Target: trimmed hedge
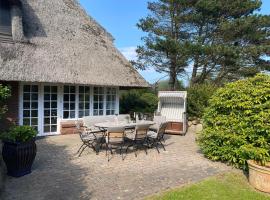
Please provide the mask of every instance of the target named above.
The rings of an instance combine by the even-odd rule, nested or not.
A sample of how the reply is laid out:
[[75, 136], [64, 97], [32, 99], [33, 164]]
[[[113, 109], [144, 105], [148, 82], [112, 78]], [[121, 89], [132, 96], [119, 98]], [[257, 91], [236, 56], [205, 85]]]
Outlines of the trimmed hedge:
[[246, 161], [250, 159], [256, 160], [263, 165], [270, 160], [270, 76], [261, 74], [253, 78], [238, 81], [227, 85], [223, 88], [218, 89], [209, 102], [209, 107], [207, 108], [203, 117], [204, 129], [199, 135], [198, 140], [200, 146], [203, 152], [209, 159], [217, 161], [222, 161], [243, 169], [247, 169]]

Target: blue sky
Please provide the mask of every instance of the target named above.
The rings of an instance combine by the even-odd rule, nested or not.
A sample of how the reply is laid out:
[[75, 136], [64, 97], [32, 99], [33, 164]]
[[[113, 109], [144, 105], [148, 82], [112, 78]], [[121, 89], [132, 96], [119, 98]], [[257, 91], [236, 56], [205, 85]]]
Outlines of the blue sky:
[[[137, 45], [142, 44], [141, 38], [145, 34], [136, 28], [136, 24], [140, 18], [144, 17], [148, 14], [147, 7], [147, 0], [80, 0], [81, 4], [90, 16], [97, 20], [106, 30], [112, 34], [115, 39], [115, 44], [118, 49], [129, 59], [133, 59], [136, 57], [135, 50]], [[165, 75], [160, 74], [151, 69], [144, 71], [140, 71], [144, 78], [151, 83], [154, 82]], [[266, 14], [270, 14], [270, 0], [262, 0], [263, 4], [262, 6], [261, 13]]]

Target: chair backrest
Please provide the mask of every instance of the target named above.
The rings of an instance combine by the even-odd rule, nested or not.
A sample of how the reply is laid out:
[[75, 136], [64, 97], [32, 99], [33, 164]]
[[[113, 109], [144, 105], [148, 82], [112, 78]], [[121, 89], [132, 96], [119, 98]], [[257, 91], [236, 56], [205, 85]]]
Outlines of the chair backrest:
[[107, 131], [106, 142], [109, 143], [120, 143], [124, 141], [125, 128], [123, 127], [110, 127], [110, 129], [109, 127]]
[[150, 125], [148, 124], [137, 124], [135, 128], [135, 140], [141, 140], [146, 138], [148, 130], [149, 130]]
[[157, 137], [158, 139], [163, 138], [164, 135], [168, 124], [168, 122], [163, 122], [162, 124], [161, 122], [160, 128], [159, 126]]

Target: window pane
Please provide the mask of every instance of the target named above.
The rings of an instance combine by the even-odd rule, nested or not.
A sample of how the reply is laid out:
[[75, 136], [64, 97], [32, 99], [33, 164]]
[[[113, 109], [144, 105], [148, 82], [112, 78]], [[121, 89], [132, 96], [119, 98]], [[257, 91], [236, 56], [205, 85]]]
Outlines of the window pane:
[[31, 113], [31, 117], [38, 117], [38, 110], [32, 110]]
[[44, 86], [44, 93], [50, 93], [50, 86]]
[[31, 123], [32, 126], [37, 126], [38, 124], [38, 118], [32, 118]]
[[44, 116], [50, 116], [50, 110], [44, 110]]
[[70, 118], [75, 118], [75, 111], [70, 111]]
[[44, 132], [50, 133], [51, 131], [50, 130], [50, 126], [44, 126]]
[[88, 93], [89, 95], [90, 91], [90, 87], [85, 87], [85, 93], [87, 94]]
[[57, 126], [56, 125], [52, 125], [51, 128], [51, 132], [57, 132]]
[[70, 94], [70, 101], [75, 101], [75, 94]]
[[50, 118], [44, 118], [44, 124], [50, 124]]
[[86, 102], [85, 107], [86, 110], [89, 110], [90, 109], [90, 105], [89, 102]]
[[24, 118], [23, 121], [23, 125], [30, 125], [30, 118]]
[[38, 109], [38, 102], [32, 102], [31, 104], [31, 108], [34, 109]]
[[31, 97], [33, 101], [34, 100], [38, 100], [38, 93], [32, 93]]
[[23, 87], [23, 91], [26, 92], [30, 92], [30, 85], [24, 85]]
[[57, 94], [52, 94], [51, 96], [51, 100], [57, 100]]
[[58, 110], [55, 109], [51, 110], [51, 116], [57, 116], [57, 111]]
[[79, 103], [79, 109], [82, 110], [84, 109], [84, 103]]
[[84, 101], [84, 95], [83, 94], [79, 94], [79, 101]]
[[23, 117], [30, 117], [30, 110], [24, 110], [23, 113]]
[[51, 124], [57, 124], [57, 118], [56, 117], [52, 117], [51, 120]]
[[84, 87], [83, 86], [79, 86], [79, 93], [84, 93]]
[[64, 94], [64, 101], [67, 102], [69, 101], [69, 95], [68, 94]]
[[64, 110], [69, 110], [69, 103], [65, 103], [63, 104], [64, 106], [63, 105]]
[[83, 111], [79, 111], [79, 118], [85, 117], [84, 116], [84, 112]]
[[70, 110], [75, 110], [75, 103], [70, 103]]
[[93, 112], [94, 115], [98, 115], [98, 110], [94, 110], [94, 114]]
[[64, 86], [64, 93], [69, 93], [69, 86]]
[[103, 110], [100, 110], [99, 113], [99, 115], [103, 115]]
[[85, 101], [90, 101], [90, 95], [89, 94], [85, 94]]
[[36, 85], [32, 85], [32, 92], [38, 93], [38, 86]]
[[94, 109], [98, 109], [98, 103], [94, 103]]
[[85, 116], [90, 116], [90, 114], [89, 110], [86, 110], [85, 112]]
[[64, 119], [70, 118], [69, 117], [69, 111], [64, 111]]
[[23, 104], [23, 108], [26, 109], [30, 109], [30, 102], [24, 102]]
[[23, 99], [26, 100], [30, 100], [30, 93], [24, 93], [23, 95]]
[[44, 102], [44, 106], [45, 110], [46, 108], [50, 108], [50, 102]]
[[75, 93], [75, 86], [70, 86], [70, 93]]
[[51, 89], [52, 94], [53, 93], [57, 93], [57, 86], [52, 86]]
[[57, 108], [57, 102], [51, 102], [51, 108]]

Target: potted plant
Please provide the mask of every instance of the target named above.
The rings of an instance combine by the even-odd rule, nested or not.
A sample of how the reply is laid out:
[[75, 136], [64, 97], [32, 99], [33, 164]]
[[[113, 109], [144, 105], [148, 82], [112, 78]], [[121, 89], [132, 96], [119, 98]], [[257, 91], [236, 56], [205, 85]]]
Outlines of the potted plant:
[[270, 162], [265, 162], [267, 163], [263, 164], [254, 160], [248, 160], [249, 174], [249, 181], [252, 186], [260, 191], [270, 193]]
[[3, 143], [2, 156], [7, 168], [7, 174], [14, 177], [19, 177], [31, 173], [31, 168], [35, 158], [36, 154], [36, 147], [35, 138], [38, 132], [33, 128], [29, 126], [13, 126], [8, 132], [1, 135]]

